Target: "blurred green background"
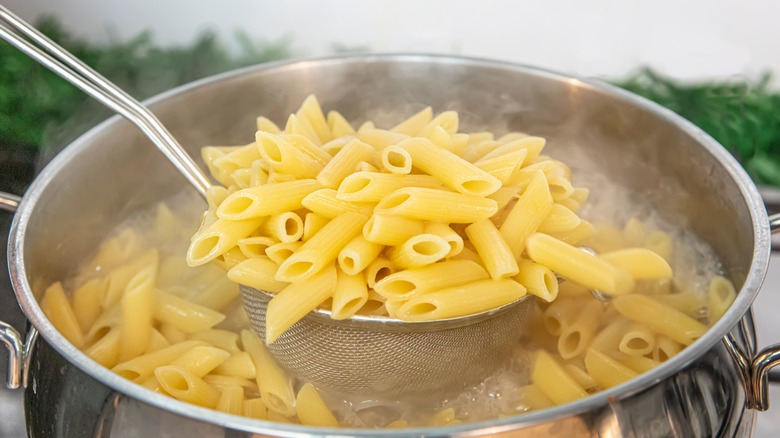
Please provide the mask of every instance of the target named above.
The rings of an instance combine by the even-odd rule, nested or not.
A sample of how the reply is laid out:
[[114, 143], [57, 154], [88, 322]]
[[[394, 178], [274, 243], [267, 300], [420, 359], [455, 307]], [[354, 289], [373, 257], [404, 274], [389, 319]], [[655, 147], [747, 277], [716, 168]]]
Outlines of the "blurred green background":
[[[21, 193], [34, 174], [36, 163], [44, 162], [70, 141], [111, 114], [80, 91], [40, 66], [8, 44], [0, 43], [0, 190]], [[640, 69], [612, 82], [666, 106], [699, 126], [718, 140], [740, 161], [757, 183], [780, 187], [780, 95], [772, 89], [771, 78], [768, 74], [755, 78], [730, 78], [719, 81], [692, 83], [679, 83], [649, 69]], [[57, 42], [136, 97], [143, 99], [184, 83], [231, 69], [293, 56], [288, 40], [257, 42], [240, 33], [236, 35], [239, 49], [228, 51], [214, 33], [202, 32], [191, 44], [178, 47], [158, 47], [150, 33], [144, 33], [124, 42], [118, 40], [99, 45], [74, 38], [54, 19], [48, 18], [36, 23], [37, 27]], [[333, 46], [335, 52], [350, 51], [349, 47]]]

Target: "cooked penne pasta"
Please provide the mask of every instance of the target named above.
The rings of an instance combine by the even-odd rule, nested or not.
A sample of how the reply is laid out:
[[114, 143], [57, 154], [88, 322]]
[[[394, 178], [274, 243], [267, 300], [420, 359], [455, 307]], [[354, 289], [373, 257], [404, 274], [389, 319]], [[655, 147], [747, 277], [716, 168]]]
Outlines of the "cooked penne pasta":
[[293, 211], [301, 208], [303, 200], [310, 194], [323, 188], [315, 179], [303, 179], [293, 181], [262, 185], [240, 190], [227, 197], [219, 206], [217, 210], [218, 217], [235, 221], [265, 217], [278, 212]]
[[338, 198], [336, 190], [330, 189], [322, 189], [311, 193], [303, 199], [302, 203], [305, 208], [326, 218], [332, 219], [346, 213], [360, 213], [366, 215], [370, 215], [373, 209], [373, 204], [346, 201]]
[[121, 317], [119, 345], [120, 343], [119, 360], [124, 361], [140, 355], [145, 352], [148, 348], [153, 328], [153, 315], [155, 303], [155, 286], [157, 267], [155, 263], [142, 269], [129, 281], [124, 294], [120, 301]]
[[465, 232], [471, 242], [482, 260], [486, 269], [493, 279], [496, 280], [511, 277], [518, 274], [519, 270], [518, 265], [507, 242], [504, 239], [499, 231], [489, 219], [484, 219], [475, 222], [465, 228]]
[[257, 372], [250, 355], [246, 352], [239, 352], [233, 354], [223, 362], [216, 367], [212, 372], [218, 375], [231, 376], [243, 378], [247, 379], [251, 379], [255, 377]]
[[256, 124], [257, 130], [277, 134], [281, 132], [280, 128], [274, 122], [267, 118], [262, 116], [258, 116], [256, 120]]
[[383, 278], [373, 285], [374, 290], [380, 295], [389, 300], [402, 300], [416, 295], [482, 280], [488, 279], [489, 275], [482, 266], [468, 260], [451, 260], [426, 266], [398, 271]]
[[431, 107], [426, 107], [403, 121], [392, 128], [391, 131], [411, 136], [417, 136], [431, 121], [433, 117], [433, 112]]
[[338, 188], [337, 197], [343, 200], [355, 202], [359, 202], [376, 203], [395, 190], [406, 187], [417, 187], [438, 188], [442, 185], [437, 179], [427, 175], [399, 175], [370, 172], [355, 172], [346, 177], [342, 182]]
[[219, 399], [219, 392], [200, 378], [186, 371], [174, 366], [162, 366], [155, 369], [154, 374], [161, 387], [169, 394], [175, 398], [193, 404], [209, 408], [215, 408]]
[[329, 128], [334, 137], [338, 138], [339, 137], [350, 136], [355, 134], [355, 130], [347, 120], [337, 111], [329, 111], [327, 118]]
[[521, 259], [518, 264], [518, 274], [513, 277], [516, 281], [525, 287], [529, 293], [534, 295], [548, 302], [554, 301], [558, 297], [559, 285], [558, 280], [550, 269], [543, 265], [533, 262], [529, 260]]
[[515, 259], [519, 259], [525, 248], [528, 237], [536, 231], [552, 209], [552, 200], [544, 173], [537, 172], [525, 191], [511, 210], [501, 226], [500, 232], [509, 246]]
[[595, 334], [603, 312], [603, 308], [601, 303], [595, 300], [592, 300], [585, 303], [568, 325], [564, 327], [558, 339], [558, 351], [562, 358], [567, 359], [571, 359], [580, 355], [584, 352], [591, 342]]
[[276, 280], [275, 276], [278, 266], [274, 261], [267, 257], [257, 257], [245, 261], [237, 265], [228, 271], [228, 278], [232, 281], [256, 289], [272, 293], [278, 293], [290, 283]]
[[559, 233], [571, 231], [581, 224], [582, 220], [570, 209], [559, 204], [553, 204], [549, 214], [540, 225], [538, 231], [544, 233]]
[[346, 144], [325, 166], [315, 179], [324, 187], [333, 189], [337, 189], [345, 178], [353, 172], [357, 165], [361, 162], [367, 162], [371, 163], [376, 161], [377, 154], [374, 148], [356, 139]]
[[703, 335], [707, 327], [694, 319], [675, 309], [646, 296], [632, 294], [616, 297], [612, 303], [618, 311], [625, 317], [646, 325], [656, 332], [684, 345], [689, 345]]
[[269, 216], [262, 225], [262, 230], [270, 237], [277, 241], [286, 243], [298, 241], [302, 237], [304, 225], [302, 218], [293, 212], [286, 212]]
[[618, 350], [622, 353], [630, 356], [634, 356], [638, 357], [647, 355], [653, 352], [656, 342], [656, 336], [647, 326], [640, 324], [634, 323], [629, 325], [625, 333], [618, 344]]
[[469, 223], [482, 219], [487, 219], [498, 211], [497, 204], [494, 200], [477, 196], [467, 195], [435, 189], [415, 187], [398, 189], [387, 196], [378, 203], [374, 210], [375, 214], [397, 215], [412, 219], [440, 222], [459, 223]]
[[314, 387], [310, 384], [306, 382], [299, 391], [296, 398], [296, 407], [299, 418], [302, 424], [311, 426], [328, 427], [338, 427], [339, 423], [335, 418]]
[[152, 375], [155, 369], [170, 363], [180, 356], [196, 347], [205, 345], [205, 341], [192, 341], [180, 342], [159, 350], [139, 356], [119, 364], [112, 368], [112, 371], [124, 378], [138, 382], [142, 382]]
[[365, 239], [369, 242], [382, 245], [395, 246], [399, 245], [416, 235], [423, 233], [425, 227], [423, 222], [399, 216], [380, 214], [374, 214], [368, 220], [363, 227], [362, 234]]
[[444, 239], [449, 244], [450, 248], [449, 252], [445, 256], [445, 258], [449, 258], [458, 254], [463, 250], [464, 244], [463, 238], [449, 226], [443, 223], [437, 222], [430, 222], [424, 225], [424, 232], [427, 234], [431, 234], [436, 235]]
[[540, 349], [535, 355], [532, 367], [531, 379], [534, 386], [540, 389], [542, 393], [550, 399], [554, 404], [562, 404], [576, 400], [587, 396], [587, 393], [565, 370], [550, 354]]
[[397, 267], [386, 258], [381, 256], [376, 258], [376, 259], [365, 269], [368, 288], [374, 288], [377, 282], [397, 271]]
[[187, 261], [190, 266], [200, 266], [208, 262], [225, 253], [236, 246], [239, 240], [246, 237], [261, 225], [265, 218], [257, 218], [255, 219], [235, 220], [219, 219], [194, 236], [187, 253]]
[[365, 275], [362, 271], [355, 274], [349, 274], [340, 269], [337, 269], [337, 279], [333, 293], [331, 311], [331, 318], [338, 320], [346, 319], [356, 314], [366, 303], [369, 295]]
[[169, 324], [185, 333], [194, 333], [211, 328], [225, 319], [225, 315], [205, 307], [168, 293], [157, 291], [155, 296], [154, 311], [154, 318], [160, 322], [165, 324]]
[[709, 320], [712, 322], [719, 320], [726, 312], [736, 298], [736, 291], [732, 282], [724, 277], [720, 276], [715, 276], [710, 282], [708, 293], [708, 298]]
[[304, 280], [300, 280], [287, 286], [269, 301], [266, 319], [266, 343], [272, 343], [283, 333], [307, 314], [323, 303], [327, 299], [332, 297], [336, 286], [336, 270], [332, 260], [329, 265], [322, 268]]
[[526, 292], [525, 288], [513, 280], [505, 279], [501, 280], [482, 280], [414, 296], [397, 310], [397, 318], [408, 321], [418, 321], [443, 319], [478, 313], [505, 305], [520, 299]]
[[249, 258], [262, 257], [266, 256], [266, 249], [269, 247], [279, 242], [271, 237], [263, 236], [254, 236], [241, 239], [238, 242], [238, 248], [245, 257]]
[[47, 317], [62, 335], [72, 344], [77, 348], [81, 348], [85, 343], [85, 339], [77, 318], [61, 284], [57, 282], [51, 285], [45, 292], [41, 305], [43, 311]]
[[672, 270], [668, 263], [662, 257], [647, 249], [643, 248], [632, 248], [601, 254], [601, 258], [614, 265], [628, 272], [634, 279], [667, 279], [672, 277]]
[[291, 416], [295, 414], [295, 395], [292, 388], [292, 383], [272, 357], [255, 333], [248, 330], [242, 330], [240, 336], [244, 348], [251, 356], [257, 370], [256, 381], [263, 400], [268, 410], [286, 416]]
[[280, 265], [288, 258], [297, 251], [299, 250], [303, 243], [301, 242], [290, 242], [286, 243], [277, 243], [266, 248], [266, 254], [268, 258], [278, 265]]
[[450, 252], [450, 246], [448, 242], [439, 236], [431, 234], [420, 234], [410, 238], [399, 246], [392, 248], [387, 254], [387, 258], [396, 266], [401, 269], [413, 268], [431, 264], [443, 259]]
[[355, 275], [363, 271], [376, 259], [384, 248], [381, 244], [370, 242], [361, 235], [356, 236], [342, 248], [337, 257], [338, 263], [341, 270], [348, 275]]
[[637, 376], [636, 372], [615, 360], [605, 354], [593, 349], [589, 349], [585, 356], [585, 365], [588, 372], [599, 384], [602, 388], [611, 388], [627, 381]]

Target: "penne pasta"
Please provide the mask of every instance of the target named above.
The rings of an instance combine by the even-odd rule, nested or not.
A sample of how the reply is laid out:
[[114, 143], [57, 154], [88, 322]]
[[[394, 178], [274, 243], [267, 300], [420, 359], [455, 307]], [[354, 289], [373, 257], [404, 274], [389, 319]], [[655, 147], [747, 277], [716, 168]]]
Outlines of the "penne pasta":
[[278, 293], [290, 283], [276, 280], [275, 276], [278, 266], [274, 261], [267, 257], [257, 257], [245, 261], [237, 265], [228, 271], [228, 278], [236, 283], [260, 290], [272, 293]]
[[251, 357], [257, 370], [256, 381], [263, 400], [268, 410], [284, 416], [291, 416], [295, 414], [295, 395], [292, 388], [292, 382], [277, 364], [261, 341], [254, 332], [247, 330], [242, 330], [240, 336], [244, 348]]
[[478, 313], [505, 305], [520, 299], [526, 292], [525, 288], [513, 280], [505, 279], [501, 280], [482, 280], [414, 296], [397, 310], [397, 318], [407, 321], [419, 321], [443, 319]]
[[487, 219], [498, 211], [497, 204], [494, 200], [477, 196], [467, 195], [441, 190], [417, 187], [397, 189], [379, 202], [374, 209], [375, 214], [397, 215], [411, 219], [439, 222], [460, 223], [470, 223], [482, 219]]
[[333, 295], [336, 284], [336, 270], [331, 260], [330, 265], [323, 267], [305, 280], [300, 280], [287, 286], [269, 301], [266, 319], [266, 343], [271, 344], [290, 327]]
[[[275, 183], [242, 189], [228, 196], [218, 207], [217, 214], [219, 218], [235, 221], [266, 217], [278, 212], [293, 211], [301, 208], [303, 200], [310, 194], [323, 188], [315, 179], [303, 179], [292, 181]], [[249, 236], [248, 232], [243, 237]]]
[[519, 270], [518, 265], [507, 242], [504, 239], [499, 231], [489, 219], [484, 219], [475, 222], [465, 228], [465, 232], [471, 242], [482, 260], [486, 269], [493, 279], [496, 280], [511, 277], [518, 274]]
[[373, 285], [373, 289], [388, 300], [401, 300], [429, 292], [448, 288], [490, 278], [488, 274], [483, 267], [469, 260], [452, 260], [421, 267], [398, 271], [383, 278]]
[[326, 188], [337, 189], [345, 178], [351, 174], [359, 163], [364, 162], [375, 163], [377, 154], [374, 148], [356, 139], [346, 144], [325, 166], [316, 177], [317, 182]]
[[336, 191], [331, 189], [322, 189], [311, 193], [303, 199], [302, 203], [305, 208], [319, 215], [329, 219], [333, 219], [346, 213], [360, 213], [366, 215], [370, 215], [373, 210], [373, 204], [346, 201], [338, 198]]
[[345, 273], [349, 275], [355, 275], [365, 270], [379, 255], [384, 248], [384, 246], [376, 243], [370, 242], [361, 235], [356, 236], [342, 248], [337, 257], [339, 267]]

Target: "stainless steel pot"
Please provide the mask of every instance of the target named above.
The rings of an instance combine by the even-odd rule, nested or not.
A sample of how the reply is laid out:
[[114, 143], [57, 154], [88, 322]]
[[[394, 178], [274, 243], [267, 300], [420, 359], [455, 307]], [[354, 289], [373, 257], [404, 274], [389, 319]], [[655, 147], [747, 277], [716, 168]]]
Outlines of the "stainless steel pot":
[[[364, 55], [256, 66], [201, 81], [163, 94], [148, 104], [194, 157], [202, 145], [249, 143], [255, 115], [274, 115], [281, 121], [308, 93], [315, 93], [326, 108], [337, 108], [352, 120], [413, 109], [415, 103], [460, 110], [464, 125], [526, 131], [549, 137], [551, 154], [565, 159], [586, 148], [601, 170], [618, 183], [646, 193], [654, 208], [671, 221], [683, 221], [714, 248], [741, 292], [729, 311], [706, 335], [665, 364], [627, 383], [567, 405], [504, 419], [448, 427], [392, 431], [325, 429], [272, 423], [228, 415], [178, 402], [126, 381], [91, 360], [67, 342], [47, 320], [35, 299], [50, 280], [62, 278], [100, 242], [106, 233], [129, 214], [189, 187], [140, 132], [119, 117], [108, 120], [74, 142], [45, 168], [24, 196], [14, 218], [8, 251], [12, 282], [21, 307], [33, 325], [25, 343], [11, 327], [0, 325], [0, 336], [10, 351], [8, 385], [26, 387], [25, 400], [29, 433], [34, 437], [135, 436], [245, 437], [269, 435], [290, 437], [317, 434], [336, 436], [464, 436], [479, 435], [534, 436], [542, 433], [553, 436], [731, 436], [751, 433], [756, 410], [767, 410], [766, 372], [780, 361], [780, 343], [758, 354], [750, 306], [765, 276], [769, 255], [770, 224], [777, 229], [780, 219], [767, 217], [756, 188], [733, 158], [709, 136], [675, 114], [643, 99], [600, 82], [581, 79], [524, 66], [465, 58], [412, 55]], [[676, 182], [684, 189], [671, 192], [665, 182]], [[13, 211], [13, 198], [0, 205]]]

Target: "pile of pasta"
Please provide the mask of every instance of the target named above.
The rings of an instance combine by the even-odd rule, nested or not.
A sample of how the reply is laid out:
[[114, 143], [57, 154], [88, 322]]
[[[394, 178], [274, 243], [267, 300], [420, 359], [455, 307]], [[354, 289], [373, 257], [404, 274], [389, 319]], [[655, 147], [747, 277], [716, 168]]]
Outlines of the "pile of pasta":
[[500, 307], [531, 293], [549, 302], [557, 298], [557, 275], [611, 295], [631, 292], [636, 278], [671, 278], [671, 269], [663, 258], [643, 247], [594, 256], [573, 246], [593, 235], [593, 226], [574, 213], [587, 198], [588, 189], [573, 187], [569, 167], [541, 154], [546, 139], [515, 132], [496, 139], [489, 132], [458, 133], [458, 114], [450, 110], [435, 116], [428, 107], [386, 131], [366, 122], [357, 131], [337, 112], [331, 111], [326, 118], [315, 97], [310, 95], [295, 114], [291, 114], [283, 131], [266, 118], [258, 118], [255, 142], [245, 146], [203, 148], [203, 157], [215, 179], [225, 186], [212, 187], [200, 230], [194, 235], [186, 258], [192, 267], [215, 261], [238, 283], [275, 294], [269, 304], [266, 319], [266, 342], [271, 343], [307, 313], [324, 305], [335, 319], [346, 319], [358, 313], [385, 315], [405, 321], [439, 320], [478, 313]]
[[[258, 119], [257, 142], [246, 146], [204, 148], [204, 157], [216, 179], [225, 186], [209, 190], [209, 207], [198, 230], [188, 225], [186, 209], [162, 204], [119, 227], [73, 275], [44, 289], [40, 302], [47, 317], [68, 341], [102, 366], [146, 388], [191, 404], [254, 418], [316, 426], [381, 427], [440, 426], [488, 419], [566, 403], [624, 382], [668, 360], [698, 338], [725, 313], [737, 294], [731, 281], [703, 269], [689, 244], [655, 227], [651, 220], [631, 219], [624, 224], [590, 224], [575, 213], [587, 197], [587, 190], [573, 187], [568, 166], [541, 154], [545, 140], [515, 132], [496, 139], [490, 133], [457, 133], [457, 114], [448, 111], [435, 117], [428, 108], [387, 131], [367, 123], [355, 130], [335, 111], [324, 117], [315, 99], [310, 97], [282, 131], [265, 118]], [[522, 365], [531, 360], [531, 374], [504, 379], [502, 406], [478, 417], [474, 404], [496, 401], [467, 395], [465, 407], [441, 400], [429, 412], [416, 409], [363, 424], [343, 409], [349, 404], [287, 374], [274, 360], [265, 345], [313, 308], [329, 308], [334, 319], [360, 314], [383, 315], [409, 320], [445, 318], [493, 308], [528, 294], [538, 297], [527, 337], [531, 350], [519, 349], [515, 360]], [[274, 328], [270, 338], [262, 341], [249, 327], [236, 282], [274, 293], [268, 317]], [[594, 289], [610, 299], [595, 299]]]

